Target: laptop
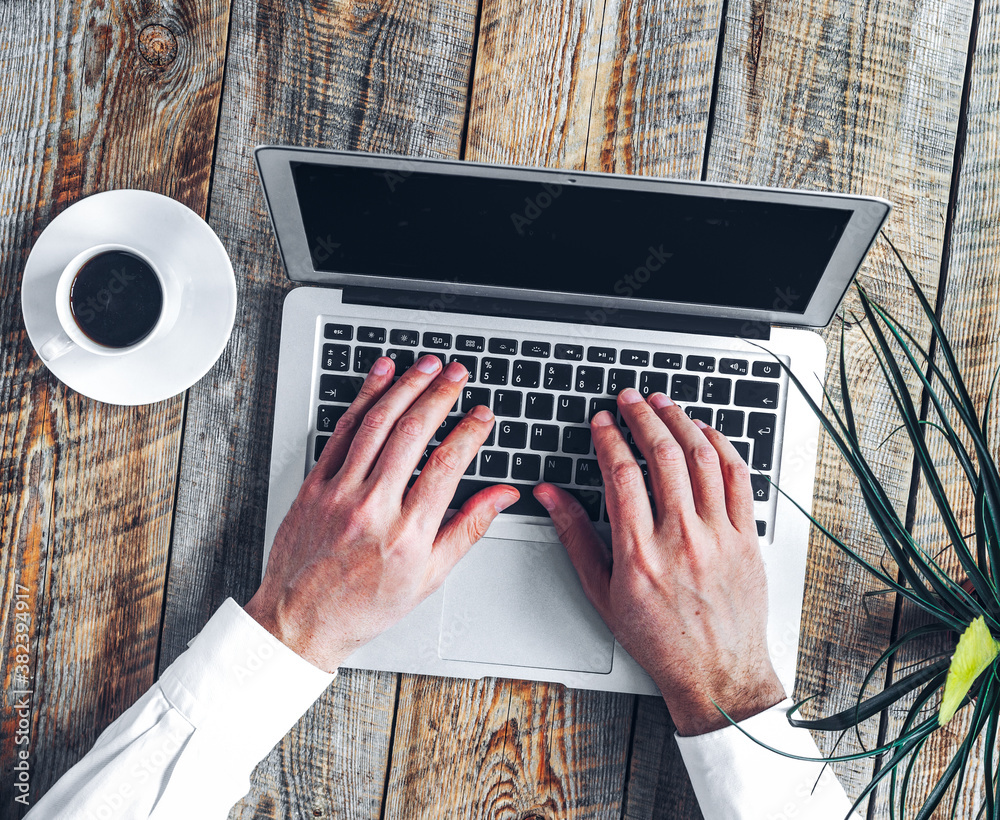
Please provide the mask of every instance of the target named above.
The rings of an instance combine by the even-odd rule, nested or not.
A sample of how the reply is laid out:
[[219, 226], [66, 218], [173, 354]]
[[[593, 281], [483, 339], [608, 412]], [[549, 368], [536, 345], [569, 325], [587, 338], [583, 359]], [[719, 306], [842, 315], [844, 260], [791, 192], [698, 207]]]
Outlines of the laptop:
[[[817, 420], [776, 361], [783, 361], [819, 400], [827, 352], [815, 328], [828, 324], [889, 212], [891, 204], [878, 198], [585, 172], [274, 146], [255, 150], [260, 179], [287, 276], [298, 284], [283, 305], [266, 527], [265, 562], [276, 530], [370, 366], [382, 354], [394, 358], [398, 375], [426, 352], [465, 364], [471, 375], [456, 406], [428, 446], [421, 464], [470, 407], [485, 403], [496, 413], [495, 428], [460, 483], [454, 506], [493, 482], [512, 483], [522, 496], [456, 566], [442, 587], [399, 623], [352, 655], [347, 667], [476, 679], [489, 676], [556, 682], [570, 687], [656, 695], [655, 684], [618, 643], [590, 604], [548, 517], [530, 491], [541, 479], [575, 493], [599, 533], [611, 543], [603, 483], [590, 438], [589, 419], [601, 409], [615, 410], [615, 395], [630, 385], [646, 395], [662, 390], [688, 412], [724, 433], [752, 467], [755, 517], [769, 586], [769, 646], [778, 675], [789, 692], [793, 688], [810, 521], [794, 505], [810, 510], [818, 435]], [[623, 427], [641, 466], [646, 463]]]

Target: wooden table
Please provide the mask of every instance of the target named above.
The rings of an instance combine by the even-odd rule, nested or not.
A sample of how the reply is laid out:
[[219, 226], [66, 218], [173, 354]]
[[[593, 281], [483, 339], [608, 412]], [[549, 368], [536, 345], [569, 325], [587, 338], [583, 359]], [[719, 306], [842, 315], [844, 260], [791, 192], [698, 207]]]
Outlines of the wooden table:
[[[30, 617], [31, 789], [35, 800], [90, 747], [100, 731], [146, 690], [228, 595], [245, 603], [259, 582], [281, 299], [288, 290], [250, 156], [255, 144], [282, 143], [884, 195], [897, 205], [886, 230], [933, 298], [981, 397], [996, 366], [1000, 114], [1000, 0], [676, 0], [672, 2], [504, 0], [360, 2], [11, 0], [0, 5], [0, 435], [2, 454], [0, 642], [5, 694], [12, 690], [17, 600]], [[698, 810], [661, 700], [505, 680], [464, 681], [347, 670], [255, 771], [251, 792], [233, 811], [237, 817], [439, 818], [694, 818]], [[52, 218], [83, 195], [124, 186], [160, 191], [204, 214], [234, 259], [240, 302], [232, 340], [213, 370], [183, 396], [140, 409], [107, 406], [75, 394], [49, 374], [27, 340], [20, 313], [19, 282], [31, 245]], [[821, 538], [813, 536], [799, 664], [799, 694], [821, 693], [815, 713], [844, 707], [902, 617], [890, 595], [861, 597], [877, 588]], [[826, 438], [821, 443], [815, 512], [860, 549], [881, 555], [850, 475]], [[873, 448], [893, 429], [889, 400], [855, 327], [846, 329], [850, 385], [867, 404], [865, 438]], [[896, 436], [876, 452], [887, 481], [921, 537], [941, 541], [906, 448]], [[868, 287], [927, 338], [928, 328], [884, 242], [878, 242], [861, 274]], [[0, 712], [0, 815], [21, 816], [12, 791], [16, 715], [7, 696]], [[836, 769], [856, 795], [873, 769], [867, 759]], [[888, 817], [884, 796], [870, 803], [870, 817]], [[872, 746], [881, 731], [876, 718], [861, 735]], [[941, 756], [931, 754], [921, 784], [925, 788]], [[857, 738], [846, 737], [838, 751], [857, 750]], [[830, 376], [837, 377], [836, 345], [831, 345]], [[981, 769], [965, 791], [983, 788]]]

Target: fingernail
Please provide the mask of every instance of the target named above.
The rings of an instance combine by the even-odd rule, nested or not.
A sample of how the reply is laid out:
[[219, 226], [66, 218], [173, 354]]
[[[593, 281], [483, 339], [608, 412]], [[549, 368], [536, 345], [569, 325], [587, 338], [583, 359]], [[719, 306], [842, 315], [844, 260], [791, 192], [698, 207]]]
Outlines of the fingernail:
[[471, 415], [484, 422], [492, 420], [494, 416], [490, 409], [483, 405], [477, 405], [470, 411]]
[[549, 494], [543, 491], [535, 493], [535, 497], [546, 510], [551, 512], [555, 506], [555, 501]]
[[648, 400], [649, 404], [656, 409], [661, 409], [672, 405], [675, 403], [664, 394], [659, 392], [656, 392], [651, 395]]
[[441, 365], [440, 359], [436, 356], [432, 355], [427, 355], [420, 358], [415, 367], [420, 371], [427, 374], [434, 373]]
[[620, 393], [619, 397], [622, 403], [628, 404], [632, 404], [640, 402], [642, 398], [639, 392], [633, 388], [627, 388]]
[[515, 493], [507, 493], [495, 502], [495, 508], [498, 514], [513, 504], [519, 499], [519, 495]]
[[394, 367], [394, 363], [388, 357], [380, 357], [373, 365], [370, 372], [376, 375], [385, 375], [392, 371]]
[[593, 417], [592, 423], [597, 426], [608, 426], [614, 424], [614, 418], [607, 410], [602, 410]]
[[700, 419], [693, 419], [695, 425], [701, 429], [705, 429], [709, 426], [705, 422]]
[[460, 362], [451, 362], [445, 369], [443, 373], [443, 377], [448, 380], [455, 382], [461, 381], [466, 375], [468, 371]]

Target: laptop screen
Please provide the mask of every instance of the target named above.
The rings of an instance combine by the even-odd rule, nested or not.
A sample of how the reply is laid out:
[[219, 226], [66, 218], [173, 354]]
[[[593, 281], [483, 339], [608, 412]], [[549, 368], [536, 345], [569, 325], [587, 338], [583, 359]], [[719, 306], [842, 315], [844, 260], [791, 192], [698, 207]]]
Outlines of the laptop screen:
[[849, 209], [568, 184], [559, 185], [521, 180], [292, 162], [292, 174], [313, 264], [318, 271], [677, 302], [798, 313], [804, 312], [853, 213]]

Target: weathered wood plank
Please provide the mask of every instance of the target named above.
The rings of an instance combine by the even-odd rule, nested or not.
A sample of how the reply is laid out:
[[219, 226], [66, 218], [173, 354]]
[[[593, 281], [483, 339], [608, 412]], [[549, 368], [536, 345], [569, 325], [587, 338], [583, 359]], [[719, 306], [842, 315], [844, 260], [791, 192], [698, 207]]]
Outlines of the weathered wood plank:
[[[183, 405], [181, 397], [143, 408], [114, 408], [77, 395], [52, 377], [34, 354], [20, 318], [19, 282], [30, 246], [52, 218], [79, 197], [108, 188], [139, 187], [166, 193], [204, 214], [221, 82], [228, 6], [224, 0], [195, 4], [186, 0], [151, 7], [138, 2], [86, 5], [55, 1], [5, 4], [0, 9], [0, 233], [0, 355], [2, 500], [0, 504], [0, 598], [4, 603], [0, 623], [5, 688], [12, 690], [15, 584], [26, 586], [31, 620], [31, 799], [32, 803], [91, 746], [98, 733], [153, 682]], [[177, 44], [176, 58], [145, 60], [139, 50], [140, 33], [149, 24], [163, 25]], [[13, 764], [12, 711], [4, 698], [0, 752], [7, 773]], [[0, 800], [9, 812], [24, 811], [13, 803], [13, 778], [0, 781]]]
[[[972, 2], [804, 2], [730, 0], [716, 112], [707, 175], [717, 180], [874, 194], [887, 197], [897, 205], [887, 231], [910, 258], [915, 274], [934, 299], [939, 269], [971, 15]], [[862, 594], [875, 588], [865, 574], [840, 556], [832, 546], [816, 533], [811, 541], [797, 691], [804, 696], [822, 692], [808, 711], [825, 713], [848, 705], [870, 662], [886, 644], [892, 621], [892, 600], [887, 595], [869, 600], [870, 618], [863, 613]], [[821, 439], [814, 513], [863, 552], [877, 559], [881, 552], [852, 478], [826, 436]], [[849, 382], [864, 406], [865, 440], [872, 451], [890, 431], [890, 399], [879, 374], [863, 354], [864, 339], [855, 329], [847, 332]], [[862, 271], [861, 279], [874, 294], [911, 323], [920, 338], [927, 339], [927, 323], [921, 321], [901, 275], [880, 244]], [[900, 512], [906, 508], [911, 458], [898, 440], [890, 440], [873, 457]], [[869, 762], [835, 767], [850, 792], [858, 793], [872, 771]], [[832, 328], [825, 332], [830, 347], [828, 380], [837, 378], [835, 337]], [[857, 741], [847, 736], [837, 751], [855, 751]], [[830, 749], [833, 738], [821, 736], [821, 748]], [[870, 745], [877, 726], [863, 736]], [[857, 309], [851, 297], [846, 310]]]
[[[281, 300], [290, 285], [281, 266], [253, 164], [252, 147], [265, 142], [455, 157], [460, 149], [475, 28], [476, 3], [469, 0], [380, 4], [248, 2], [235, 2], [209, 220], [230, 251], [237, 272], [240, 306], [232, 341], [210, 377], [192, 391], [188, 407], [160, 668], [172, 662], [227, 595], [245, 603], [260, 579]], [[341, 817], [376, 818], [380, 815], [398, 676], [346, 671], [282, 744], [258, 768], [250, 795], [234, 809], [234, 816], [302, 816], [303, 808]]]
[[[971, 56], [965, 129], [958, 184], [952, 204], [945, 291], [939, 319], [950, 340], [973, 401], [981, 413], [1000, 362], [997, 327], [1000, 320], [1000, 267], [994, 250], [1000, 240], [1000, 199], [995, 188], [1000, 177], [1000, 53], [996, 46], [1000, 32], [1000, 4], [995, 0], [979, 3], [975, 48]], [[909, 805], [916, 806], [942, 773], [971, 725], [969, 710], [964, 710], [926, 746], [913, 779]], [[916, 503], [913, 532], [918, 543], [960, 579], [963, 575], [934, 503], [922, 477]], [[928, 435], [928, 444], [963, 533], [975, 531], [974, 497], [963, 474], [939, 436]], [[984, 792], [986, 774], [981, 749], [971, 756], [970, 769], [961, 795], [957, 817], [973, 817]], [[929, 642], [900, 658], [900, 664], [912, 663], [930, 651], [951, 649], [947, 642]], [[999, 434], [997, 414], [992, 413], [987, 429], [991, 442]], [[901, 715], [895, 710], [888, 728], [891, 737], [900, 727]], [[919, 621], [906, 612], [899, 629], [907, 630]], [[936, 359], [939, 367], [946, 368], [939, 350]], [[880, 807], [887, 806], [887, 794], [879, 802]], [[928, 418], [937, 420], [933, 408]]]

